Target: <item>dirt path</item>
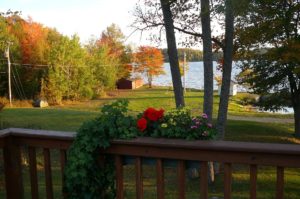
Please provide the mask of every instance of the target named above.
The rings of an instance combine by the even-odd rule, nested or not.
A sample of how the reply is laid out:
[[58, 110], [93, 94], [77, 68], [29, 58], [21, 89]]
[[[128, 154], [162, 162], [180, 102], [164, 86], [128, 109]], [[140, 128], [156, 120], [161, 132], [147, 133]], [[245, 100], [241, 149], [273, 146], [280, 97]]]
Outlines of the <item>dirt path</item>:
[[278, 118], [262, 117], [251, 117], [235, 116], [228, 116], [228, 119], [231, 120], [235, 120], [248, 121], [252, 121], [266, 123], [293, 123], [294, 121], [293, 119], [283, 118]]

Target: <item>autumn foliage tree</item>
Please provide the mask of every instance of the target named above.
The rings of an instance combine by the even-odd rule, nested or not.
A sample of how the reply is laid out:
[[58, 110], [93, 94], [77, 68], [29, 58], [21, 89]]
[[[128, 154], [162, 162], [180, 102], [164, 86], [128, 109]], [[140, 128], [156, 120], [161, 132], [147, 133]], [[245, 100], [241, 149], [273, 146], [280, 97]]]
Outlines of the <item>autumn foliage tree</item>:
[[13, 69], [18, 71], [19, 74], [23, 74], [20, 77], [20, 81], [22, 84], [24, 89], [24, 93], [26, 98], [34, 98], [38, 96], [41, 88], [40, 85], [40, 80], [43, 76], [45, 74], [43, 70], [40, 66], [47, 64], [49, 48], [48, 39], [48, 33], [49, 29], [43, 26], [42, 24], [34, 22], [30, 17], [28, 19], [24, 19], [17, 15], [13, 15], [5, 18], [6, 20], [9, 32], [10, 35], [16, 38], [12, 46], [19, 46], [19, 55], [16, 56], [16, 53], [12, 52], [11, 57], [13, 64], [14, 68]]
[[125, 36], [117, 25], [113, 23], [109, 26], [102, 32], [101, 36], [97, 42], [96, 42], [99, 48], [103, 47], [108, 48], [109, 52], [109, 56], [113, 58], [117, 65], [117, 78], [119, 79], [129, 77], [132, 70], [132, 65], [130, 64], [132, 61], [132, 54], [130, 46], [124, 44], [125, 40]]
[[34, 22], [30, 17], [27, 21], [22, 23], [23, 29], [23, 34], [20, 40], [22, 52], [22, 63], [35, 63], [39, 64], [46, 63], [46, 55], [49, 47], [48, 44], [47, 39], [48, 29], [43, 27], [41, 24]]
[[147, 76], [149, 88], [153, 87], [152, 86], [152, 81], [154, 76], [157, 76], [164, 73], [163, 64], [163, 60], [164, 60], [162, 52], [158, 49], [154, 47], [146, 46], [139, 46], [138, 51], [135, 55], [137, 65], [135, 69], [136, 72], [140, 72], [145, 74]]

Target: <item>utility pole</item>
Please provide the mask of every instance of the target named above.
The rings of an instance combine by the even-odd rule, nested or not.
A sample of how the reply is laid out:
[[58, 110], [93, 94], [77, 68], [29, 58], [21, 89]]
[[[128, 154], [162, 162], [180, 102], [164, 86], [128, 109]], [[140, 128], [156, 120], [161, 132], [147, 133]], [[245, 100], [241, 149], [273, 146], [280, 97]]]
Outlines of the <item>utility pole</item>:
[[8, 70], [8, 87], [9, 95], [10, 107], [12, 107], [12, 97], [11, 82], [11, 69], [10, 54], [10, 45], [12, 45], [12, 42], [8, 41], [7, 43], [7, 47], [5, 53], [5, 57], [7, 58]]
[[184, 54], [183, 67], [183, 82], [184, 92], [186, 92], [186, 80], [185, 76], [186, 64], [186, 53], [184, 50]]

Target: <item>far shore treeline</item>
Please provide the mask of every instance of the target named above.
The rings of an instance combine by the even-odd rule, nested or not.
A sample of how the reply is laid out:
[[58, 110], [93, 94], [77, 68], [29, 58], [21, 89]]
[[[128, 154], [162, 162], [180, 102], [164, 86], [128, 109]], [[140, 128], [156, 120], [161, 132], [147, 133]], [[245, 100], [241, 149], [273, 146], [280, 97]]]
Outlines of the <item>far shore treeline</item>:
[[[178, 54], [179, 60], [183, 60], [184, 58], [184, 52], [186, 55], [186, 60], [189, 62], [194, 62], [203, 61], [203, 51], [195, 49], [187, 48], [178, 48]], [[213, 61], [219, 61], [221, 58], [222, 60], [222, 52], [214, 52], [213, 55]], [[169, 58], [168, 55], [167, 50], [165, 47], [162, 51], [164, 58], [164, 62], [169, 62]]]

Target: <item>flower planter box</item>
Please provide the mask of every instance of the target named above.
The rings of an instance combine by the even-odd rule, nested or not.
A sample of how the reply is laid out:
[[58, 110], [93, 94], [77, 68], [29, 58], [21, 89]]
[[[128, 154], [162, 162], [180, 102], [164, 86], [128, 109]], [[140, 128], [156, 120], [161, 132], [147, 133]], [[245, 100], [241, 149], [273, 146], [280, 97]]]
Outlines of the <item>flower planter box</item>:
[[[178, 160], [168, 159], [163, 159], [163, 163], [164, 167], [171, 168], [176, 168], [178, 163]], [[200, 168], [200, 164], [199, 161], [186, 161], [186, 169], [198, 169]], [[134, 165], [135, 163], [135, 157], [131, 156], [124, 156], [123, 159], [123, 165]], [[156, 159], [154, 158], [148, 158], [144, 157], [146, 158], [142, 158], [142, 163], [143, 165], [154, 166], [156, 165]]]

